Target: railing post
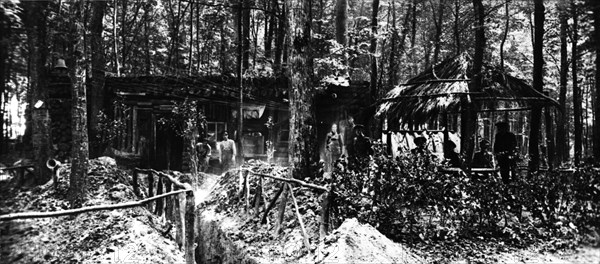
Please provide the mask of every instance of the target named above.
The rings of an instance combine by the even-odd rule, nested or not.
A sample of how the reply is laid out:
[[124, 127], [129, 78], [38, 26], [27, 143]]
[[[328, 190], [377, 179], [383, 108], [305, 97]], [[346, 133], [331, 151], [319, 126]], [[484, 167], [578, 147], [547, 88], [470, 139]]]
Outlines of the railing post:
[[[148, 178], [148, 196], [149, 198], [154, 196], [154, 178], [152, 170], [147, 172]], [[152, 203], [151, 201], [148, 205], [148, 209], [152, 212]]]
[[195, 199], [194, 194], [192, 188], [186, 193], [185, 214], [185, 254], [186, 264], [195, 264], [195, 230], [196, 229], [195, 225], [196, 221], [195, 208]]
[[[170, 196], [166, 198], [165, 203], [165, 216], [167, 220], [173, 221], [173, 198]], [[171, 181], [167, 180], [166, 182], [165, 180], [165, 192], [167, 193], [171, 192], [172, 188], [172, 184]]]
[[[158, 216], [161, 216], [163, 212], [163, 206], [164, 204], [163, 199], [158, 199], [160, 200], [156, 200], [155, 214]], [[161, 175], [157, 175], [158, 177], [157, 187], [156, 191], [156, 195], [159, 195], [163, 193], [163, 178]]]
[[324, 241], [324, 239], [329, 231], [330, 213], [330, 207], [332, 202], [333, 196], [333, 190], [329, 190], [329, 191], [324, 193], [323, 196], [323, 200], [321, 204], [320, 221], [320, 228], [319, 233], [320, 237], [320, 241]]
[[133, 172], [133, 178], [132, 176], [133, 183], [132, 183], [134, 194], [139, 197], [141, 196], [140, 193], [139, 188], [138, 177], [138, 173], [139, 173], [137, 169], [134, 169]]

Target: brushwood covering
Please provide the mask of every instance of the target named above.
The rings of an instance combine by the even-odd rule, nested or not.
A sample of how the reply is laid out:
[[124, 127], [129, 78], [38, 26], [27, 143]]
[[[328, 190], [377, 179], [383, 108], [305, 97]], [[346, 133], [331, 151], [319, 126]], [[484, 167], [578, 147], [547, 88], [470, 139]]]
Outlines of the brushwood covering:
[[422, 72], [413, 78], [389, 91], [378, 108], [377, 115], [383, 115], [393, 119], [397, 118], [401, 123], [407, 123], [410, 119], [415, 124], [422, 124], [444, 112], [455, 113], [460, 112], [463, 102], [482, 101], [479, 109], [496, 107], [498, 101], [510, 102], [511, 105], [520, 107], [527, 106], [534, 102], [558, 105], [555, 101], [547, 97], [542, 93], [535, 90], [526, 81], [508, 74], [499, 67], [484, 63], [482, 91], [474, 92], [469, 89], [472, 74], [472, 59], [468, 54], [463, 53], [455, 57], [450, 58]]

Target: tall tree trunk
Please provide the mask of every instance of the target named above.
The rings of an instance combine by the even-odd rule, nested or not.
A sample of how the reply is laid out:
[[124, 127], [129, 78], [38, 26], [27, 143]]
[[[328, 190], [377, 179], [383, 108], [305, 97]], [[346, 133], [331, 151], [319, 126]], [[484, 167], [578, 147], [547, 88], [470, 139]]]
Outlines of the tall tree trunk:
[[[482, 69], [486, 42], [485, 35], [484, 18], [485, 20], [484, 8], [481, 0], [473, 0], [473, 3], [476, 20], [475, 31], [475, 51], [473, 59], [472, 81], [468, 91], [473, 92], [479, 92], [482, 88]], [[467, 163], [470, 163], [474, 149], [475, 134], [477, 130], [477, 117], [476, 106], [474, 102], [465, 102], [466, 109], [461, 114], [461, 124], [462, 128], [461, 143], [461, 151], [463, 154]]]
[[[6, 84], [10, 76], [7, 65], [9, 60], [9, 53], [10, 33], [9, 31], [11, 26], [10, 20], [3, 14], [0, 14], [0, 81], [0, 95], [4, 95], [6, 90]], [[4, 153], [4, 142], [5, 136], [3, 132], [4, 130], [5, 124], [4, 120], [6, 108], [6, 101], [8, 100], [8, 96], [2, 96], [0, 99], [0, 105], [2, 106], [0, 110], [0, 155]]]
[[275, 58], [274, 63], [275, 67], [275, 74], [278, 75], [282, 73], [282, 63], [284, 55], [284, 50], [286, 33], [287, 29], [288, 18], [286, 16], [288, 13], [287, 1], [285, 1], [280, 12], [278, 15], [279, 16], [278, 23], [278, 27], [276, 41]]
[[92, 9], [92, 13], [90, 23], [91, 64], [92, 68], [91, 73], [91, 82], [88, 83], [89, 90], [88, 97], [88, 119], [91, 142], [93, 142], [91, 149], [91, 153], [92, 157], [96, 157], [102, 154], [102, 150], [96, 137], [98, 133], [98, 116], [101, 110], [103, 110], [104, 96], [105, 90], [104, 92], [105, 51], [103, 45], [102, 33], [103, 29], [103, 19], [107, 3], [106, 1], [95, 1], [91, 3]]
[[[190, 2], [189, 22], [190, 32], [189, 37], [190, 37], [189, 41], [188, 58], [188, 67], [187, 72], [188, 70], [188, 75], [192, 75], [193, 56], [194, 38], [194, 2]], [[200, 29], [196, 28], [197, 32]], [[199, 50], [196, 51], [199, 52]]]
[[[316, 126], [314, 102], [313, 75], [313, 49], [311, 41], [312, 19], [312, 0], [301, 1], [285, 0], [285, 5], [290, 11], [286, 17], [289, 21], [286, 28], [287, 34], [286, 41], [288, 45], [289, 63], [285, 70], [285, 74], [289, 81], [289, 102], [290, 112], [289, 135], [290, 141], [288, 151], [291, 174], [287, 177], [300, 178], [310, 177], [314, 175], [318, 161], [318, 154], [316, 142]], [[279, 205], [279, 211], [283, 212], [285, 208], [287, 199], [287, 190]], [[277, 220], [276, 227], [277, 234], [281, 229], [283, 217], [281, 213]]]
[[113, 57], [114, 63], [115, 71], [117, 74], [117, 76], [120, 76], [120, 68], [118, 56], [118, 41], [117, 28], [118, 24], [117, 20], [118, 12], [118, 2], [119, 1], [115, 0], [113, 2], [113, 33], [112, 31], [113, 39], [113, 51], [114, 59]]
[[549, 170], [553, 170], [555, 167], [556, 156], [555, 143], [555, 138], [553, 132], [553, 120], [550, 107], [546, 107], [544, 110], [545, 116], [545, 125], [547, 153], [547, 165]]
[[392, 89], [397, 83], [397, 66], [396, 59], [397, 53], [396, 48], [398, 40], [398, 33], [396, 17], [396, 11], [395, 0], [391, 0], [391, 7], [388, 15], [389, 17], [391, 14], [392, 24], [389, 59], [388, 74], [388, 89]]
[[593, 156], [595, 157], [596, 161], [600, 161], [600, 4], [596, 0], [593, 11], [594, 19], [594, 29], [593, 38], [596, 44], [595, 47], [595, 91], [594, 116], [593, 139], [594, 144], [593, 147]]
[[348, 0], [337, 0], [335, 7], [335, 31], [336, 41], [343, 46], [347, 46], [347, 31], [348, 9]]
[[578, 35], [578, 20], [577, 7], [575, 1], [571, 0], [571, 9], [573, 21], [572, 30], [572, 61], [571, 59], [572, 67], [573, 89], [573, 99], [574, 131], [575, 135], [574, 136], [574, 161], [575, 165], [579, 165], [582, 157], [582, 112], [581, 91], [579, 87], [578, 80], [578, 48], [577, 44], [579, 36]]
[[371, 71], [370, 76], [370, 86], [371, 100], [376, 101], [378, 96], [377, 85], [377, 76], [378, 72], [377, 57], [376, 55], [377, 51], [377, 45], [378, 23], [378, 18], [377, 18], [379, 10], [379, 0], [373, 0], [372, 5], [371, 29], [372, 33], [370, 44]]
[[245, 70], [249, 68], [250, 48], [250, 28], [251, 24], [250, 19], [250, 0], [243, 0], [242, 18], [242, 22], [243, 28], [242, 27], [243, 49], [243, 69]]
[[298, 178], [311, 177], [318, 160], [318, 152], [316, 148], [316, 127], [314, 101], [313, 76], [313, 49], [311, 41], [312, 19], [312, 0], [302, 1], [296, 1], [286, 0], [290, 7], [290, 11], [288, 16], [290, 21], [288, 31], [292, 34], [288, 34], [287, 41], [289, 44], [290, 67], [286, 68], [286, 73], [290, 81], [290, 90], [289, 94], [290, 106], [290, 139], [295, 139], [290, 141], [289, 150], [291, 169], [293, 177]]
[[126, 27], [127, 29], [127, 23], [126, 23], [128, 0], [120, 0], [122, 5], [121, 20], [121, 60], [122, 66], [125, 70], [126, 66], [126, 46], [128, 42], [127, 39], [127, 33]]
[[150, 21], [150, 13], [152, 9], [152, 6], [150, 2], [146, 2], [144, 5], [144, 52], [145, 56], [144, 57], [145, 61], [144, 66], [144, 72], [146, 75], [150, 75], [151, 71], [151, 65], [150, 42], [150, 31], [149, 33], [151, 19]]
[[559, 163], [566, 162], [569, 158], [569, 149], [568, 145], [569, 139], [568, 134], [569, 120], [567, 117], [567, 110], [566, 100], [568, 76], [568, 55], [567, 30], [568, 26], [567, 22], [568, 16], [567, 14], [568, 10], [565, 1], [561, 1], [559, 5], [560, 35], [560, 79], [559, 98], [560, 110], [557, 114], [557, 130], [556, 135], [557, 151], [557, 155]]
[[[270, 5], [270, 9], [269, 9], [272, 13], [268, 15], [268, 28], [265, 41], [265, 57], [267, 58], [271, 58], [272, 56], [272, 49], [273, 39], [277, 25], [276, 22], [277, 16], [276, 16], [278, 8], [278, 0], [272, 0], [271, 4]], [[264, 23], [267, 24], [267, 22]]]
[[32, 137], [33, 153], [35, 157], [35, 172], [34, 184], [43, 184], [51, 178], [51, 172], [45, 168], [46, 161], [51, 157], [51, 147], [50, 122], [47, 106], [47, 98], [48, 96], [46, 86], [47, 81], [46, 70], [46, 63], [48, 55], [47, 46], [47, 15], [48, 1], [33, 1], [24, 3], [27, 14], [25, 21], [28, 33], [28, 46], [31, 59], [30, 76], [30, 87], [32, 94], [32, 101], [34, 105], [39, 101], [44, 103], [40, 106], [32, 106]]
[[[533, 88], [543, 93], [543, 46], [544, 24], [545, 17], [544, 14], [545, 9], [543, 0], [534, 0], [534, 18], [535, 22], [534, 27], [534, 34], [533, 57], [534, 61], [533, 70]], [[529, 164], [529, 171], [533, 172], [538, 170], [540, 161], [539, 148], [539, 141], [541, 125], [541, 106], [538, 104], [533, 104], [531, 112], [531, 122], [529, 134], [529, 146], [528, 150], [530, 159]]]
[[444, 10], [444, 0], [439, 0], [438, 11], [438, 16], [437, 21], [435, 24], [436, 28], [435, 33], [435, 42], [433, 58], [433, 65], [436, 65], [439, 61], [439, 55], [441, 47], [441, 37], [443, 28]]
[[81, 207], [87, 198], [88, 178], [87, 174], [89, 154], [88, 143], [86, 104], [86, 85], [85, 87], [86, 66], [85, 29], [84, 0], [80, 0], [75, 7], [75, 18], [73, 22], [73, 29], [77, 32], [72, 40], [73, 46], [73, 56], [77, 56], [70, 59], [71, 63], [70, 76], [73, 83], [72, 96], [72, 162], [70, 180], [69, 196], [72, 208]]
[[460, 54], [462, 50], [461, 48], [460, 35], [460, 0], [455, 0], [454, 21], [454, 30], [455, 50], [456, 54]]
[[504, 69], [504, 47], [507, 37], [509, 29], [510, 18], [509, 11], [509, 1], [506, 1], [505, 6], [505, 28], [503, 33], [501, 42], [500, 47], [500, 66], [503, 71]]

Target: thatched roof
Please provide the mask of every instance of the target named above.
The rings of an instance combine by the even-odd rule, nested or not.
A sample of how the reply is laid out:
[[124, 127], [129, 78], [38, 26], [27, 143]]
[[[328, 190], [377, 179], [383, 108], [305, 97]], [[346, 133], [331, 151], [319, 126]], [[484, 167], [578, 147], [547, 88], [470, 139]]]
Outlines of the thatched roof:
[[523, 106], [528, 106], [533, 102], [558, 105], [555, 101], [534, 89], [522, 79], [509, 75], [498, 67], [483, 63], [483, 78], [482, 91], [477, 93], [469, 92], [469, 86], [472, 74], [471, 70], [472, 60], [468, 54], [463, 53], [455, 57], [448, 59], [431, 68], [426, 70], [405, 83], [394, 88], [387, 94], [378, 108], [377, 115], [384, 115], [404, 121], [412, 120], [414, 124], [421, 124], [443, 112], [454, 113], [460, 112], [463, 100], [488, 102], [479, 106], [502, 101], [510, 101], [512, 105]]

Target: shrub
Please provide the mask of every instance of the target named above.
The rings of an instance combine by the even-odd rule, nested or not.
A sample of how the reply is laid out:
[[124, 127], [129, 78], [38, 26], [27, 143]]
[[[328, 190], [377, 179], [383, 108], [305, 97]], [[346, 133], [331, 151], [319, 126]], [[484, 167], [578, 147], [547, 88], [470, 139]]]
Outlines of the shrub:
[[335, 203], [337, 207], [336, 214], [339, 223], [343, 218], [356, 217], [361, 221], [369, 223], [390, 237], [406, 241], [441, 240], [480, 236], [501, 238], [518, 245], [536, 238], [542, 238], [552, 235], [574, 237], [584, 228], [597, 228], [600, 222], [600, 181], [592, 168], [580, 168], [573, 173], [547, 172], [535, 173], [517, 180], [509, 185], [503, 184], [499, 175], [484, 177], [462, 173], [444, 173], [438, 170], [440, 163], [423, 157], [403, 156], [396, 159], [387, 158], [381, 151], [377, 151], [372, 158], [349, 162], [344, 159], [339, 160], [332, 174], [332, 179], [337, 195]]

